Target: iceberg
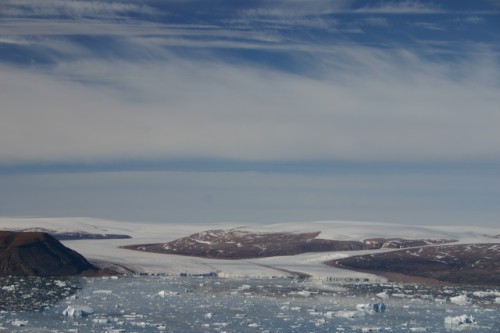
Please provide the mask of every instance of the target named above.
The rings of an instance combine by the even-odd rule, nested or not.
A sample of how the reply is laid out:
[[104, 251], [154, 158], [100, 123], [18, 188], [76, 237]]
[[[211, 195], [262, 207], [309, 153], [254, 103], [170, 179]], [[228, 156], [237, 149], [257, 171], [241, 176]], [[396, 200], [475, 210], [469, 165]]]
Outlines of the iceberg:
[[90, 315], [94, 313], [94, 309], [88, 306], [79, 305], [75, 305], [71, 306], [70, 304], [62, 313], [64, 316], [75, 317], [81, 317]]

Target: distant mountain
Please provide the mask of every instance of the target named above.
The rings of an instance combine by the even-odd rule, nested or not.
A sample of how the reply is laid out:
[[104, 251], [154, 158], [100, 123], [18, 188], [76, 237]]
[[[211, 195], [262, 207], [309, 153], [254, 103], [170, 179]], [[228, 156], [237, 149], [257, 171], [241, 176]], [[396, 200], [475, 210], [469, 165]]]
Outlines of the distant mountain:
[[59, 276], [82, 275], [94, 275], [98, 273], [98, 269], [87, 261], [82, 255], [64, 246], [56, 239], [47, 233], [41, 232], [22, 232], [0, 231], [0, 276]]
[[170, 254], [174, 254], [223, 259], [235, 259], [267, 257], [293, 255], [310, 252], [352, 251], [359, 250], [367, 250], [387, 248], [406, 248], [416, 246], [447, 243], [455, 241], [450, 239], [413, 239], [391, 238], [372, 238], [361, 241], [347, 240], [337, 240], [316, 238], [322, 233], [318, 231], [305, 233], [291, 232], [251, 232], [238, 228], [226, 230], [210, 230], [194, 234], [163, 244], [130, 245], [125, 247], [129, 249]]

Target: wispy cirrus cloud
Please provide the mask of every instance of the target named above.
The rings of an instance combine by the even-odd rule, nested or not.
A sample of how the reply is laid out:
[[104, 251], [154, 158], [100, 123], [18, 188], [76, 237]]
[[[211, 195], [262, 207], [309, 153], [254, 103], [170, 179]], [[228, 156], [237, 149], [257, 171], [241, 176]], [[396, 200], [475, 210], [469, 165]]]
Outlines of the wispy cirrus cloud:
[[379, 1], [372, 5], [367, 5], [360, 8], [356, 9], [356, 12], [361, 13], [393, 14], [433, 14], [444, 13], [445, 11], [442, 7], [432, 2], [427, 2], [411, 0], [405, 1]]
[[378, 27], [388, 27], [391, 25], [386, 17], [374, 16], [372, 17], [370, 17], [364, 18], [358, 21], [360, 24], [369, 26]]
[[[24, 71], [2, 67], [0, 99], [4, 110], [0, 127], [0, 160], [3, 164], [34, 161], [91, 160], [107, 160], [133, 158], [199, 158], [272, 161], [276, 160], [314, 160], [321, 159], [365, 162], [388, 161], [458, 161], [498, 159], [497, 143], [500, 139], [496, 125], [500, 120], [497, 110], [499, 84], [492, 73], [499, 73], [495, 62], [486, 58], [472, 58], [462, 65], [468, 70], [456, 72], [453, 66], [431, 62], [407, 51], [394, 55], [393, 51], [376, 51], [369, 48], [340, 47], [316, 61], [323, 78], [305, 77], [248, 65], [233, 65], [218, 61], [181, 58], [171, 55], [166, 62], [152, 62], [146, 65], [103, 60], [62, 63], [49, 73]], [[24, 91], [31, 91], [29, 100], [25, 98]]]
[[4, 44], [23, 45], [30, 45], [31, 43], [29, 40], [22, 38], [15, 37], [17, 38], [0, 37], [0, 44]]
[[[47, 19], [42, 12], [37, 19], [11, 18], [0, 22], [0, 31], [5, 45], [16, 43], [26, 52], [28, 68], [1, 66], [1, 99], [6, 111], [0, 137], [4, 145], [0, 150], [2, 163], [43, 160], [150, 158], [198, 158], [249, 160], [312, 160], [317, 159], [359, 161], [462, 160], [474, 157], [483, 160], [498, 159], [493, 143], [498, 137], [493, 126], [498, 120], [495, 112], [498, 66], [495, 61], [495, 47], [486, 48], [477, 53], [467, 47], [447, 51], [461, 56], [449, 62], [436, 56], [437, 49], [426, 42], [412, 48], [395, 41], [385, 44], [351, 39], [345, 31], [366, 26], [387, 27], [390, 20], [377, 12], [434, 12], [441, 9], [431, 4], [412, 1], [382, 2], [367, 9], [372, 14], [346, 22], [319, 14], [319, 9], [329, 8], [327, 13], [346, 11], [353, 2], [314, 1], [305, 15], [298, 10], [306, 5], [303, 1], [283, 2], [265, 2], [263, 7], [238, 9], [230, 16], [192, 22], [111, 21], [95, 16], [96, 20], [83, 19], [92, 6], [98, 8], [97, 2], [70, 1], [68, 7], [75, 11], [71, 19]], [[111, 16], [128, 11], [147, 13], [142, 6], [103, 2]], [[486, 120], [483, 130], [473, 136], [465, 135], [467, 125], [476, 124], [476, 119]], [[31, 59], [41, 53], [50, 65], [37, 67]], [[318, 29], [326, 36], [320, 42], [310, 36]], [[55, 0], [55, 12], [67, 10], [63, 2]], [[304, 28], [297, 35], [286, 30], [291, 26]], [[24, 0], [19, 4], [30, 4], [36, 9], [39, 4]], [[23, 121], [31, 117], [38, 120], [31, 125]], [[25, 100], [24, 90], [35, 92]], [[91, 127], [94, 135], [87, 135]], [[128, 135], [142, 132], [146, 135]]]
[[65, 0], [50, 0], [46, 1], [26, 0], [5, 0], [0, 5], [0, 16], [9, 17], [31, 17], [42, 18], [47, 17], [81, 19], [81, 18], [104, 19], [126, 17], [132, 14], [143, 14], [151, 15], [158, 14], [158, 11], [145, 4], [139, 4], [131, 2], [107, 1]]

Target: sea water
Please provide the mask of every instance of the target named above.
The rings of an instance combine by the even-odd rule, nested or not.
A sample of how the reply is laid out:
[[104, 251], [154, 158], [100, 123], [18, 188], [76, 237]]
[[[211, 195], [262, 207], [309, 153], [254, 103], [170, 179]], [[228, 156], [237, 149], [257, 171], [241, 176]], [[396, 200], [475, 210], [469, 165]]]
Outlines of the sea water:
[[[500, 333], [499, 292], [490, 288], [451, 287], [387, 284], [334, 284], [323, 281], [292, 279], [225, 279], [214, 277], [130, 276], [108, 278], [0, 278], [0, 330], [11, 332], [105, 332], [113, 333], [144, 332], [452, 332], [456, 331], [485, 332]], [[91, 309], [88, 314], [66, 311], [69, 307]]]

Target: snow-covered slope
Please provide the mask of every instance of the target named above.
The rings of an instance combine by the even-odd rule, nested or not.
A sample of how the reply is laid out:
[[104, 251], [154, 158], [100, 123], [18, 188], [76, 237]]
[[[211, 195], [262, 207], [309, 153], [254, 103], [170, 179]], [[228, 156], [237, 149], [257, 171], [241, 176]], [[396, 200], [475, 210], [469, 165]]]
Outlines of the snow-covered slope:
[[140, 244], [163, 243], [210, 229], [227, 229], [240, 227], [244, 230], [255, 232], [320, 232], [319, 239], [354, 240], [381, 237], [400, 237], [410, 239], [428, 238], [453, 239], [469, 243], [500, 243], [500, 239], [493, 236], [500, 235], [500, 228], [462, 227], [424, 227], [399, 225], [384, 223], [354, 222], [342, 221], [296, 222], [265, 225], [245, 225], [231, 223], [211, 224], [181, 224], [135, 223], [86, 218], [20, 218], [2, 217], [0, 221], [0, 230], [19, 230], [31, 228], [42, 228], [65, 232], [85, 232], [97, 234], [127, 234], [132, 239], [93, 240], [83, 240], [65, 241], [64, 244], [80, 253], [90, 260], [105, 261], [128, 267], [138, 272], [179, 274], [183, 272], [194, 273], [218, 272], [223, 276], [238, 276], [259, 277], [284, 276], [296, 272], [321, 278], [364, 278], [377, 279], [371, 275], [352, 272], [326, 266], [322, 263], [328, 260], [366, 253], [371, 251], [313, 253], [291, 256], [238, 260], [230, 260], [210, 259], [133, 251], [120, 248], [122, 246]]

